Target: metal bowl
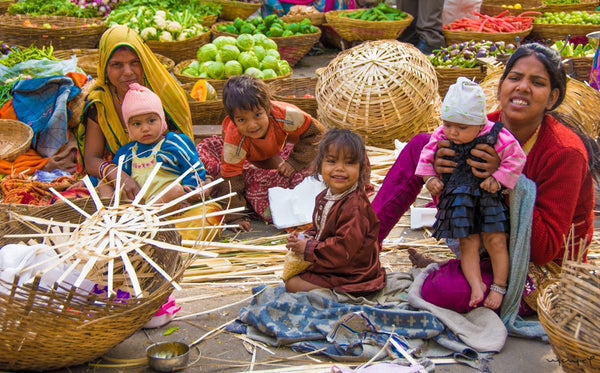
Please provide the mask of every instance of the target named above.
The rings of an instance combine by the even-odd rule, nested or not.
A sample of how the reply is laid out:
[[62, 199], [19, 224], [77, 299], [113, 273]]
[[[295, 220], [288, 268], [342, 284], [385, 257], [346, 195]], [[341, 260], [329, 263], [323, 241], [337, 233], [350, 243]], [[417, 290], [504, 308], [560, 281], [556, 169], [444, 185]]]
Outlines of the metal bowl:
[[150, 346], [146, 349], [146, 353], [149, 365], [153, 370], [161, 372], [169, 372], [186, 367], [189, 359], [189, 347], [187, 344], [179, 342], [163, 342], [159, 343], [156, 343]]
[[596, 32], [589, 33], [586, 35], [588, 39], [588, 43], [593, 46], [594, 49], [597, 49], [598, 47], [600, 35], [600, 31], [594, 31]]

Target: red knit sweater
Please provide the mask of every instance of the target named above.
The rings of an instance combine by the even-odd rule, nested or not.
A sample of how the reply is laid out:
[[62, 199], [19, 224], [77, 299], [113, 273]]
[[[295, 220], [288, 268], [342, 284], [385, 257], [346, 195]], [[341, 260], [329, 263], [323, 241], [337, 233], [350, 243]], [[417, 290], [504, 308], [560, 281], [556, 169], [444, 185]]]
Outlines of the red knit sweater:
[[[593, 232], [593, 224], [594, 190], [592, 176], [588, 168], [588, 154], [582, 142], [574, 132], [550, 116], [546, 115], [539, 132], [537, 140], [528, 155], [523, 173], [536, 184], [537, 192], [533, 215], [531, 243], [531, 261], [539, 265], [554, 261], [560, 263], [563, 259], [565, 248], [565, 239], [568, 235], [572, 225], [574, 225], [574, 248], [578, 252], [581, 239], [586, 239], [589, 245]], [[499, 120], [499, 111], [488, 115], [491, 121]]]

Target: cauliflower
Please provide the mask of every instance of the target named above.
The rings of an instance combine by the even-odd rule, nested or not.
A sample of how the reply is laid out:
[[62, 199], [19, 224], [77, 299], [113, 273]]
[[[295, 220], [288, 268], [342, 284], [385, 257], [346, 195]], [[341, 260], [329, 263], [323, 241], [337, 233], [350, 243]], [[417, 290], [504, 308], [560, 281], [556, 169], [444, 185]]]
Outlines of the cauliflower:
[[147, 27], [143, 29], [140, 34], [141, 38], [145, 40], [156, 40], [157, 36], [157, 30], [153, 27]]
[[158, 12], [160, 12], [164, 13], [164, 11], [157, 11], [157, 14], [154, 15], [153, 20], [154, 25], [159, 29], [165, 29], [167, 24], [166, 18], [159, 16]]
[[171, 33], [167, 31], [162, 31], [159, 36], [159, 41], [173, 41], [173, 38]]
[[178, 32], [182, 30], [182, 27], [179, 22], [175, 21], [168, 21], [167, 23], [167, 27], [166, 29], [171, 32], [174, 33]]
[[186, 40], [187, 39], [196, 36], [197, 33], [195, 29], [191, 28], [186, 28], [188, 29], [183, 29], [177, 38], [178, 41]]
[[165, 19], [166, 19], [166, 12], [163, 10], [158, 10], [155, 12], [155, 16], [158, 17]]

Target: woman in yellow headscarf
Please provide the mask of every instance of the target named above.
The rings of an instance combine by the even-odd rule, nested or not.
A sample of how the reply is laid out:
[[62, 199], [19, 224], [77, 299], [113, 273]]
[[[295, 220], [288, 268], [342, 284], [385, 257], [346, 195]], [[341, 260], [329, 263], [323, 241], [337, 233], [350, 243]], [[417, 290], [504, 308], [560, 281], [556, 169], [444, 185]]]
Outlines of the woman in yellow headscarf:
[[[118, 26], [108, 29], [102, 36], [99, 46], [98, 78], [87, 96], [78, 132], [78, 144], [85, 169], [90, 176], [101, 179], [104, 166], [118, 148], [132, 141], [127, 134], [127, 127], [122, 118], [121, 102], [130, 84], [135, 82], [151, 89], [161, 98], [169, 130], [186, 134], [193, 140], [191, 115], [186, 94], [135, 31], [124, 26]], [[121, 189], [127, 198], [132, 199], [140, 188], [128, 174], [121, 172]], [[106, 182], [113, 183], [116, 179], [116, 173], [108, 173], [105, 177]]]

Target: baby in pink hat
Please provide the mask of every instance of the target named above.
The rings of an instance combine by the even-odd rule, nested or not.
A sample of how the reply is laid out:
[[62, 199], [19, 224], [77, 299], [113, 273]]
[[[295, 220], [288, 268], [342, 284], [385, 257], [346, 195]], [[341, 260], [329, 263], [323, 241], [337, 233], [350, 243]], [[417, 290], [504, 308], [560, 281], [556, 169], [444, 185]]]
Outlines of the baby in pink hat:
[[[426, 187], [432, 195], [439, 196], [438, 209], [433, 235], [437, 239], [446, 238], [459, 239], [462, 271], [471, 288], [471, 293], [469, 305], [471, 309], [481, 305], [496, 310], [500, 308], [506, 290], [509, 266], [506, 232], [509, 228], [509, 215], [502, 188], [513, 189], [525, 164], [526, 156], [518, 141], [500, 122], [494, 123], [487, 120], [485, 94], [480, 86], [466, 78], [460, 77], [449, 89], [442, 104], [441, 117], [444, 123], [434, 131], [429, 142], [422, 151], [415, 173], [424, 178]], [[469, 159], [481, 161], [472, 155], [471, 150], [478, 144], [487, 144], [495, 147], [501, 161], [497, 171], [485, 179], [476, 177], [468, 163]], [[451, 148], [457, 153], [453, 160], [458, 164], [451, 174], [438, 175], [433, 165], [438, 142], [442, 140], [449, 140]], [[493, 283], [488, 290], [482, 280], [479, 262], [479, 249], [482, 242], [491, 259], [493, 274]]]

